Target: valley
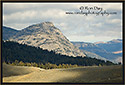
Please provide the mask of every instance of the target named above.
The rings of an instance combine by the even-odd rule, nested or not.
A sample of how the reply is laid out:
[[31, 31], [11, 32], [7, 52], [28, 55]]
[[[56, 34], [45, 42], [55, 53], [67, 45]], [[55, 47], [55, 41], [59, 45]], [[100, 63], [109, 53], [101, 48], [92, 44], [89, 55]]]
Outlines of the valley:
[[[100, 67], [96, 66], [86, 67], [70, 68], [66, 69], [53, 69], [49, 70], [41, 69], [34, 67], [18, 66], [12, 66], [4, 64], [3, 65], [3, 82], [32, 82], [49, 83], [58, 83], [56, 82], [61, 83], [122, 83], [122, 66], [118, 65], [114, 66], [104, 66]], [[26, 70], [24, 71], [28, 73], [25, 73], [24, 74], [23, 70]], [[12, 73], [16, 73], [16, 75], [14, 74], [12, 74]], [[6, 72], [7, 71], [9, 72]], [[10, 74], [11, 72], [11, 75]], [[6, 76], [8, 77], [5, 77]]]

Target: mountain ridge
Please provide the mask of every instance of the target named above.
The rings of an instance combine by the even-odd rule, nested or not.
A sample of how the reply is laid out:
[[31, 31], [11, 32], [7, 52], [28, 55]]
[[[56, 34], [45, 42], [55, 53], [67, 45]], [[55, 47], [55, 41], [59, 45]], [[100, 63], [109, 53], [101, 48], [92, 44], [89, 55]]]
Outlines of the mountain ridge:
[[100, 43], [95, 45], [97, 45], [102, 48], [103, 48], [107, 51], [112, 52], [112, 53], [118, 51], [122, 51], [122, 39], [114, 39], [105, 43]]
[[19, 32], [18, 30], [10, 28], [11, 27], [3, 26], [2, 29], [3, 37], [2, 35], [3, 40], [7, 40], [11, 37], [15, 35], [15, 34]]
[[[109, 47], [110, 47], [111, 50], [112, 48], [110, 46], [107, 46], [107, 48], [106, 50], [105, 47], [101, 47], [101, 46], [97, 44], [103, 44], [107, 43], [105, 44], [109, 44], [108, 45], [113, 44], [110, 42], [113, 42], [114, 45], [114, 42], [117, 42], [115, 41], [119, 42], [117, 40], [121, 40], [119, 39], [111, 41], [108, 41], [108, 43], [104, 42], [106, 43], [94, 43], [79, 42], [71, 42], [81, 50], [87, 50], [86, 51], [94, 53], [102, 57], [114, 62], [122, 62], [122, 60], [120, 60], [122, 56], [118, 55], [120, 54], [115, 54], [107, 50], [108, 48]], [[113, 46], [116, 47], [115, 45]], [[120, 47], [122, 47], [121, 45]], [[117, 44], [116, 43], [116, 45], [117, 45]], [[84, 52], [85, 51], [83, 51], [83, 52]]]
[[84, 53], [83, 53], [70, 42], [62, 33], [59, 29], [54, 26], [52, 22], [44, 22], [42, 23], [31, 25], [27, 27], [22, 30], [17, 34], [9, 39], [11, 41], [15, 41], [22, 44], [25, 44], [33, 46], [38, 47], [49, 50], [50, 51], [52, 50], [56, 52], [56, 53], [60, 53], [65, 55], [74, 56], [74, 57], [79, 56], [85, 57]]
[[[64, 55], [72, 56], [76, 57], [77, 56], [81, 56], [85, 57], [87, 55], [89, 57], [105, 60], [110, 60], [115, 59], [115, 61], [122, 59], [123, 58], [118, 58], [117, 60], [117, 56], [122, 56], [122, 53], [122, 51], [116, 51], [118, 50], [111, 52], [106, 50], [108, 49], [105, 49], [105, 46], [101, 47], [101, 45], [107, 44], [111, 45], [109, 44], [121, 43], [122, 41], [122, 39], [114, 39], [111, 41], [107, 42], [91, 43], [83, 42], [85, 43], [81, 42], [77, 42], [80, 44], [78, 45], [77, 43], [77, 46], [70, 42], [62, 33], [58, 28], [56, 28], [52, 22], [41, 22], [43, 23], [34, 24], [27, 27], [19, 31], [13, 35], [8, 38], [8, 40], [15, 41], [21, 44], [26, 44], [32, 46], [39, 47], [45, 49], [47, 49], [49, 51], [55, 51], [55, 52], [60, 54], [60, 53]], [[114, 57], [110, 57], [113, 59], [107, 58], [111, 56], [115, 56]], [[106, 55], [102, 55], [105, 54], [109, 56], [107, 57], [104, 56]], [[101, 55], [98, 53], [101, 52]], [[79, 45], [82, 44], [84, 45]], [[85, 49], [82, 48], [84, 47]], [[120, 52], [121, 52], [120, 54], [119, 52]], [[4, 33], [3, 34], [4, 36]]]

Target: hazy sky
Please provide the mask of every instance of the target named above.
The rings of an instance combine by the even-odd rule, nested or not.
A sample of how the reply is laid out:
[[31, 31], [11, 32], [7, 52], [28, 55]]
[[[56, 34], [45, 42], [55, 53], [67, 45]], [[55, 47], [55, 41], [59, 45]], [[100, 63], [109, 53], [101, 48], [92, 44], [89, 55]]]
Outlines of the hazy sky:
[[[122, 3], [14, 3], [10, 2], [12, 3], [3, 3], [3, 25], [6, 26], [14, 28], [19, 30], [25, 28], [30, 25], [39, 23], [47, 21], [53, 22], [54, 25], [61, 30], [64, 35], [71, 41], [78, 41], [91, 42], [104, 41], [108, 41], [113, 39], [122, 38]], [[66, 14], [67, 10], [69, 12], [80, 12], [80, 9], [78, 9], [82, 6], [83, 8], [84, 6], [83, 11], [86, 11], [89, 7], [93, 8], [91, 11], [99, 12], [97, 11], [101, 10], [96, 8], [102, 8], [102, 13], [105, 9], [108, 12], [115, 12], [118, 14], [107, 15], [101, 16], [103, 15], [97, 15], [99, 16], [93, 15], [88, 15], [88, 16], [81, 14]]]

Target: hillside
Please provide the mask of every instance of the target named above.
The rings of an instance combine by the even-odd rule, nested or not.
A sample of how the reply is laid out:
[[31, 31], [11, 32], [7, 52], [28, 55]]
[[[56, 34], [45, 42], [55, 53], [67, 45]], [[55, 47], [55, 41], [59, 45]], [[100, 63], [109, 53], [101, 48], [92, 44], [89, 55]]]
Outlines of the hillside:
[[40, 48], [36, 47], [28, 46], [24, 44], [24, 45], [14, 42], [9, 41], [5, 41], [3, 42], [2, 43], [2, 61], [5, 62], [3, 61], [8, 62], [14, 62], [16, 60], [25, 62], [29, 62], [44, 63], [44, 64], [50, 62], [48, 63], [57, 64], [75, 64], [85, 66], [100, 65], [98, 64], [103, 65], [114, 65], [114, 64], [108, 61], [104, 62], [106, 61], [95, 59], [96, 58], [82, 57], [75, 57], [69, 56], [58, 54], [54, 53], [56, 52], [44, 50]]
[[[16, 76], [13, 74], [12, 75], [7, 77], [3, 77], [3, 82], [31, 82], [35, 83], [35, 82], [39, 83], [37, 82], [44, 83], [63, 83], [61, 82], [66, 83], [122, 83], [122, 66], [111, 66], [95, 67], [85, 67], [75, 68], [63, 69], [59, 69], [45, 70], [37, 68], [32, 67], [29, 67], [16, 66], [2, 65], [4, 66], [2, 67], [7, 69], [2, 72], [6, 73], [17, 73], [21, 75], [16, 75]], [[24, 71], [31, 71], [31, 68], [32, 68], [32, 72], [30, 72], [24, 75]], [[19, 70], [20, 69], [22, 70]], [[23, 74], [20, 74], [21, 73]]]
[[52, 22], [42, 22], [44, 23], [40, 23], [29, 26], [19, 31], [8, 27], [3, 26], [3, 40], [9, 40], [17, 42], [21, 44], [25, 44], [31, 46], [39, 47], [46, 50], [50, 51], [54, 51], [54, 52], [62, 55], [73, 56], [73, 57], [80, 56], [85, 57], [85, 56], [89, 57], [94, 58], [105, 60], [109, 60], [113, 62], [117, 63], [122, 61], [122, 40], [120, 39], [113, 40], [105, 43], [105, 42], [88, 43], [82, 42], [72, 42], [72, 43], [63, 35], [59, 29], [54, 26]]
[[95, 45], [97, 45], [102, 48], [109, 52], [114, 53], [120, 56], [122, 56], [122, 39], [116, 39], [109, 41], [105, 43], [99, 43]]
[[15, 35], [15, 34], [19, 32], [18, 30], [13, 29], [9, 27], [3, 26], [2, 28], [3, 40], [7, 40], [11, 37]]
[[28, 74], [35, 71], [39, 70], [39, 68], [33, 67], [28, 67], [28, 68], [24, 66], [13, 66], [5, 64], [3, 64], [2, 72], [3, 72], [2, 76], [5, 77], [15, 76]]
[[57, 53], [64, 54], [62, 55], [72, 56], [77, 57], [75, 56], [80, 56], [84, 57], [85, 55], [77, 48], [65, 37], [59, 29], [54, 26], [52, 22], [45, 22], [37, 24], [36, 24], [29, 26], [25, 28], [19, 32], [14, 36], [9, 39], [9, 40], [24, 44], [24, 43], [31, 46], [39, 47], [43, 49], [46, 49], [50, 51], [55, 51]]
[[[84, 52], [84, 50], [89, 51], [87, 52], [95, 53], [97, 55], [101, 56], [101, 57], [114, 62], [121, 62], [121, 59], [120, 61], [116, 61], [117, 59], [121, 57], [121, 56], [118, 55], [107, 51], [102, 47], [99, 46], [93, 43], [79, 42], [71, 42], [82, 51]], [[110, 47], [110, 49], [111, 49], [111, 48]]]
[[99, 59], [106, 61], [107, 59], [96, 54], [82, 49], [79, 49], [85, 54], [86, 54], [87, 57]]

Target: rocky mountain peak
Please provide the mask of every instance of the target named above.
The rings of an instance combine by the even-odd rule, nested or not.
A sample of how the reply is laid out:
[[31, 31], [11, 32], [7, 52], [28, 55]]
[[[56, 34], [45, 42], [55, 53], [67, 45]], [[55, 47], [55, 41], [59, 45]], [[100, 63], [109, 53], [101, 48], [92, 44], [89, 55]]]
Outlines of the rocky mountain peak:
[[69, 41], [62, 33], [59, 29], [54, 26], [52, 22], [42, 22], [44, 23], [35, 24], [28, 27], [19, 32], [18, 34], [11, 38], [9, 39], [12, 41], [17, 41], [19, 43], [25, 44], [33, 46], [38, 47], [49, 50], [50, 52], [51, 50], [64, 55], [72, 56], [76, 57], [77, 56], [83, 56], [84, 58], [85, 54], [84, 54]]
[[54, 26], [52, 22], [45, 22], [41, 23], [45, 26], [47, 25], [48, 26]]
[[22, 30], [30, 29], [30, 31], [33, 27], [34, 30], [39, 28], [43, 29], [47, 29], [52, 27], [55, 28], [54, 24], [51, 22], [44, 22], [40, 23], [32, 25], [29, 26]]

